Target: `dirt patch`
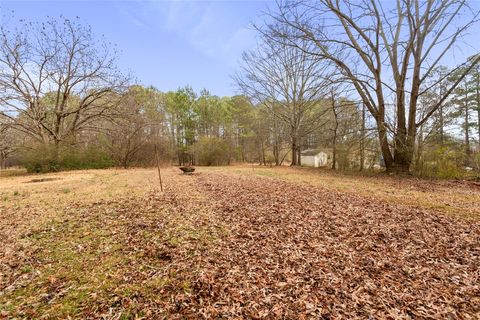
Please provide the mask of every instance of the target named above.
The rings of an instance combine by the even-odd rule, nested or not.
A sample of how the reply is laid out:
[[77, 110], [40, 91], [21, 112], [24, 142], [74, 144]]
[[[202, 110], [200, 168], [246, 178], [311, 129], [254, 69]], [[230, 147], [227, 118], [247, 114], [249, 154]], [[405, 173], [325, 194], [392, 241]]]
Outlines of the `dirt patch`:
[[47, 182], [51, 181], [62, 180], [62, 178], [36, 178], [25, 182], [26, 183], [34, 183]]

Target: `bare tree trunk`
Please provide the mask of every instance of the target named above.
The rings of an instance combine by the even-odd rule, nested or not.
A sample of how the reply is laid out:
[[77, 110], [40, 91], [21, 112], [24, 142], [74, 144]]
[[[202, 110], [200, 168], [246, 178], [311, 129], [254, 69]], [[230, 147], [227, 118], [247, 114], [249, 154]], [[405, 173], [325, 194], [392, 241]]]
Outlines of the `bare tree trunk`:
[[277, 145], [278, 144], [274, 143], [273, 148], [273, 153], [276, 165], [278, 165], [278, 150]]
[[477, 123], [478, 139], [478, 149], [480, 152], [480, 106], [478, 106], [477, 109]]
[[443, 148], [445, 142], [444, 133], [444, 116], [443, 103], [439, 108], [439, 120], [440, 140], [440, 144]]
[[476, 99], [477, 117], [477, 125], [478, 145], [479, 152], [480, 150], [480, 74], [477, 72], [475, 79], [476, 79], [476, 84], [475, 88], [476, 94]]
[[384, 121], [385, 118], [384, 109], [383, 112], [379, 112], [376, 119], [377, 129], [379, 136], [379, 141], [380, 147], [384, 162], [387, 172], [391, 172], [395, 170], [393, 168], [394, 166], [394, 160], [391, 153], [389, 144], [388, 139], [387, 131], [387, 127]]
[[413, 159], [414, 151], [413, 153], [415, 144], [411, 142], [411, 139], [415, 139], [415, 137], [406, 137], [397, 141], [399, 145], [395, 144], [394, 155], [394, 163], [389, 168], [387, 165], [387, 171], [400, 173], [404, 172], [405, 173], [410, 171], [410, 167]]
[[163, 186], [161, 172], [160, 166], [160, 162], [157, 148], [157, 144], [155, 144], [154, 147], [155, 156], [156, 162], [158, 173], [159, 181], [161, 192], [163, 192]]
[[415, 160], [415, 169], [418, 170], [421, 166], [421, 162], [422, 158], [424, 141], [423, 134], [423, 126], [419, 129], [417, 146]]
[[[397, 112], [397, 117], [404, 120], [397, 120], [397, 125], [395, 137], [394, 141], [393, 158], [394, 162], [390, 169], [387, 165], [387, 170], [397, 172], [409, 172], [410, 168], [413, 158], [415, 146], [416, 134], [416, 128], [411, 128], [410, 125], [415, 126], [415, 121], [409, 121], [409, 125], [408, 129], [406, 128], [405, 117], [405, 113], [404, 106], [399, 108], [404, 111]], [[412, 108], [413, 103], [411, 103], [409, 108]], [[410, 110], [409, 113], [413, 111]]]
[[365, 105], [363, 102], [362, 107], [362, 118], [361, 131], [360, 150], [360, 171], [363, 171], [364, 169], [365, 157], [365, 122], [366, 114]]
[[292, 159], [291, 166], [294, 166], [299, 165], [299, 156], [298, 147], [299, 149], [298, 142], [299, 142], [297, 136], [297, 127], [292, 125], [290, 129], [292, 131], [290, 132], [291, 138], [291, 145]]
[[6, 157], [4, 153], [5, 152], [0, 152], [0, 169], [6, 169]]
[[465, 161], [465, 165], [469, 166], [470, 156], [471, 156], [470, 143], [469, 129], [470, 125], [469, 118], [470, 113], [469, 115], [468, 96], [466, 92], [465, 96], [464, 109], [465, 107], [464, 114], [464, 127], [465, 125], [464, 132], [465, 154], [466, 158]]
[[260, 163], [262, 164], [263, 161], [263, 165], [266, 166], [266, 162], [265, 151], [264, 143], [262, 140], [261, 147], [261, 159]]
[[296, 141], [295, 140], [292, 142], [291, 149], [292, 155], [292, 159], [291, 166], [295, 166], [298, 165], [298, 161], [297, 157], [298, 157]]
[[54, 142], [53, 159], [55, 165], [57, 165], [59, 163], [60, 151], [60, 141], [57, 139], [55, 139]]
[[332, 109], [334, 117], [333, 142], [332, 140], [332, 170], [336, 170], [336, 161], [337, 163], [336, 157], [337, 151], [336, 153], [337, 133], [339, 124], [338, 121], [338, 114], [336, 110], [335, 103], [334, 94], [332, 90], [331, 97]]
[[273, 152], [275, 161], [275, 165], [278, 166], [280, 162], [280, 144], [278, 130], [278, 125], [276, 117], [275, 116], [273, 117], [274, 121], [273, 120], [274, 139]]

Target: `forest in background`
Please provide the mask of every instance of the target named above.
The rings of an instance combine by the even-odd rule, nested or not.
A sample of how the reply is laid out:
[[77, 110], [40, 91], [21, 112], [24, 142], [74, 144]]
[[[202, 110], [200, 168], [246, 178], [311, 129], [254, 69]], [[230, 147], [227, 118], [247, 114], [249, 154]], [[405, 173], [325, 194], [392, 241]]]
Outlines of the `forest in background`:
[[[241, 162], [265, 165], [301, 165], [300, 152], [309, 149], [322, 149], [329, 154], [329, 168], [346, 170], [371, 170], [384, 166], [389, 171], [412, 171], [426, 176], [457, 177], [480, 170], [480, 56], [473, 56], [457, 66], [446, 67], [440, 64], [441, 58], [450, 51], [459, 36], [473, 24], [473, 20], [460, 21], [463, 27], [452, 31], [444, 29], [445, 25], [459, 20], [466, 5], [454, 2], [448, 5], [416, 8], [426, 20], [412, 21], [394, 11], [380, 12], [373, 7], [355, 8], [347, 1], [342, 7], [330, 1], [321, 1], [309, 14], [327, 11], [338, 21], [331, 33], [318, 31], [308, 18], [306, 7], [300, 2], [285, 2], [264, 26], [258, 26], [259, 46], [244, 54], [237, 73], [233, 77], [240, 95], [229, 97], [216, 97], [206, 89], [196, 93], [189, 85], [172, 92], [162, 92], [155, 88], [141, 85], [133, 78], [120, 72], [116, 64], [118, 56], [113, 46], [104, 39], [95, 38], [93, 31], [78, 20], [50, 19], [40, 24], [26, 22], [14, 28], [2, 25], [0, 37], [0, 161], [2, 168], [20, 165], [35, 173], [69, 169], [144, 166], [154, 165], [156, 147], [162, 162], [183, 165], [225, 165]], [[411, 32], [399, 40], [392, 25], [385, 31], [386, 21], [397, 16], [400, 20], [397, 28], [410, 26], [424, 32]], [[371, 13], [377, 20], [365, 19], [365, 12]], [[388, 70], [393, 76], [381, 79]], [[423, 46], [410, 51], [422, 41]], [[363, 63], [366, 72], [360, 72]]]

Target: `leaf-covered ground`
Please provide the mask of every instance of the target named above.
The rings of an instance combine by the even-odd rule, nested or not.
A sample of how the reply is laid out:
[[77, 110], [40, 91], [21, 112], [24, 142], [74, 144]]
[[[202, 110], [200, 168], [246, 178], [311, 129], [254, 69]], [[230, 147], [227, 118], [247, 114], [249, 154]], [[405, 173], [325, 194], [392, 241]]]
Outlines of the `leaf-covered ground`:
[[[154, 170], [111, 170], [56, 174], [46, 177], [58, 179], [32, 183], [33, 176], [0, 178], [0, 316], [5, 318], [152, 319], [335, 319], [339, 318], [404, 319], [436, 318], [441, 319], [480, 319], [480, 224], [477, 219], [460, 218], [417, 205], [409, 205], [364, 195], [365, 183], [359, 177], [358, 192], [343, 192], [309, 183], [280, 178], [284, 171], [270, 177], [242, 168], [213, 170], [200, 168], [199, 173], [190, 176], [180, 175], [177, 169], [164, 170], [165, 193], [158, 192]], [[467, 184], [450, 190], [456, 200], [466, 188], [470, 197], [478, 197], [480, 190]]]

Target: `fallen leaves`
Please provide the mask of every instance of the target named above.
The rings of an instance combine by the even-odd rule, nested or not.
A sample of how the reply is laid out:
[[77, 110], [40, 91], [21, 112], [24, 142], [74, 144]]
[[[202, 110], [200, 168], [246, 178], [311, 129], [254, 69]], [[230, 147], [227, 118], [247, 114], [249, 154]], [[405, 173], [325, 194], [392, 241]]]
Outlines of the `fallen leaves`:
[[[354, 196], [311, 187], [295, 185], [271, 179], [210, 174], [202, 176], [199, 180], [216, 205], [218, 213], [230, 228], [230, 235], [212, 252], [215, 256], [214, 262], [204, 267], [210, 273], [209, 278], [215, 279], [209, 289], [216, 298], [200, 303], [198, 307], [208, 310], [214, 307], [217, 314], [226, 317], [274, 317], [295, 318], [300, 315], [357, 318], [380, 317], [424, 317], [436, 315], [443, 317], [478, 316], [480, 311], [479, 302], [480, 224], [450, 218], [406, 206], [395, 206]], [[223, 283], [229, 283], [229, 291], [225, 292]], [[243, 303], [233, 308], [238, 300]], [[224, 270], [237, 270], [233, 274]]]
[[[213, 319], [255, 319], [382, 318], [401, 319], [424, 318], [480, 318], [480, 223], [452, 218], [410, 206], [394, 205], [364, 197], [266, 178], [219, 172], [187, 176], [166, 172], [167, 188], [163, 194], [152, 188], [141, 194], [70, 203], [56, 220], [24, 232], [24, 237], [5, 235], [12, 245], [8, 252], [0, 249], [0, 307], [3, 317], [109, 319], [126, 318]], [[15, 225], [8, 222], [9, 230], [15, 230]], [[13, 217], [15, 213], [10, 212], [4, 217]]]

